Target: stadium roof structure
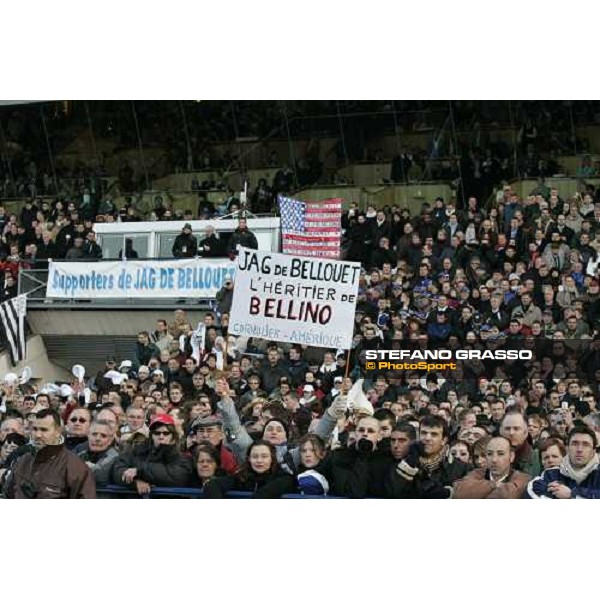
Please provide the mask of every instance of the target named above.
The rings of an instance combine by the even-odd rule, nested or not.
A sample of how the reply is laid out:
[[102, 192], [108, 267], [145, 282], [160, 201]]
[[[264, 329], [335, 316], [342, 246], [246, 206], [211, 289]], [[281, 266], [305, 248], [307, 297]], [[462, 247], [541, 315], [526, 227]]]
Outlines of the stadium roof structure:
[[0, 106], [18, 105], [23, 104], [39, 103], [48, 102], [47, 100], [26, 100], [28, 101], [22, 100], [21, 101], [15, 100], [0, 100]]

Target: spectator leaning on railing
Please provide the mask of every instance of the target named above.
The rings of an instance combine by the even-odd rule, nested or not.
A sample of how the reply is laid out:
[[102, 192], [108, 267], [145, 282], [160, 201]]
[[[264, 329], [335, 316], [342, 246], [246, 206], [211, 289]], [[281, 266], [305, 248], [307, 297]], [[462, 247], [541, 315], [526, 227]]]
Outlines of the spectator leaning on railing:
[[198, 252], [198, 242], [196, 237], [192, 233], [192, 226], [187, 222], [182, 228], [182, 232], [175, 239], [172, 249], [172, 253], [175, 258], [192, 258], [196, 256]]

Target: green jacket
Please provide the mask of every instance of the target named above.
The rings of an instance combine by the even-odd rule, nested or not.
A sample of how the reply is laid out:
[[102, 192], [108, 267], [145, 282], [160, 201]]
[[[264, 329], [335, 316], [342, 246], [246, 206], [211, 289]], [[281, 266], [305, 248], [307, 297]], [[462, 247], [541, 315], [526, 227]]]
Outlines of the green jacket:
[[523, 472], [533, 477], [537, 477], [542, 472], [542, 468], [538, 452], [532, 448], [532, 446], [526, 441], [516, 452], [515, 462], [513, 466], [515, 470]]

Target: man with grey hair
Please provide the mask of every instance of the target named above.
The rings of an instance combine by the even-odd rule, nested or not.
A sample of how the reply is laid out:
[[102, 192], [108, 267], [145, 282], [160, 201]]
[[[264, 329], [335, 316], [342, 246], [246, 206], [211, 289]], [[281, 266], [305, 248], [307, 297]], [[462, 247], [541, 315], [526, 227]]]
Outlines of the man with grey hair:
[[515, 453], [514, 467], [519, 471], [526, 473], [535, 478], [542, 471], [538, 454], [533, 448], [528, 440], [528, 423], [523, 413], [517, 410], [511, 410], [506, 412], [501, 422], [500, 429], [500, 434], [505, 437], [510, 441], [512, 449]]
[[205, 258], [217, 258], [226, 256], [225, 248], [220, 239], [216, 236], [214, 227], [211, 225], [207, 225], [204, 230], [205, 236], [204, 238], [200, 240], [198, 247], [198, 256]]
[[17, 433], [21, 435], [25, 435], [24, 425], [24, 421], [22, 417], [18, 416], [12, 416], [12, 415], [7, 418], [1, 422], [0, 427], [0, 443], [3, 443], [7, 435], [11, 433]]
[[110, 481], [110, 474], [114, 460], [118, 457], [119, 453], [115, 447], [115, 435], [111, 423], [104, 420], [96, 420], [91, 424], [89, 435], [89, 440], [87, 444], [87, 448], [81, 450], [78, 455], [86, 464], [92, 472], [97, 485], [107, 485]]

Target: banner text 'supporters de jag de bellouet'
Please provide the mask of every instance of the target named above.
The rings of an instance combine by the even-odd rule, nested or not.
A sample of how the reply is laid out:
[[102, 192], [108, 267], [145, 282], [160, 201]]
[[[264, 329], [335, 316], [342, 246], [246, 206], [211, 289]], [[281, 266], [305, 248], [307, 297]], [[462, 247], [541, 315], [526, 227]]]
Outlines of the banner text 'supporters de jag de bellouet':
[[235, 285], [230, 318], [229, 330], [232, 334], [267, 339], [281, 342], [333, 348], [351, 349], [360, 270], [360, 263], [311, 258], [240, 248], [236, 266]]
[[129, 298], [214, 298], [223, 285], [226, 274], [235, 277], [235, 263], [229, 260], [181, 259], [182, 260], [152, 261], [63, 262], [50, 262], [46, 296], [50, 298], [67, 299]]

